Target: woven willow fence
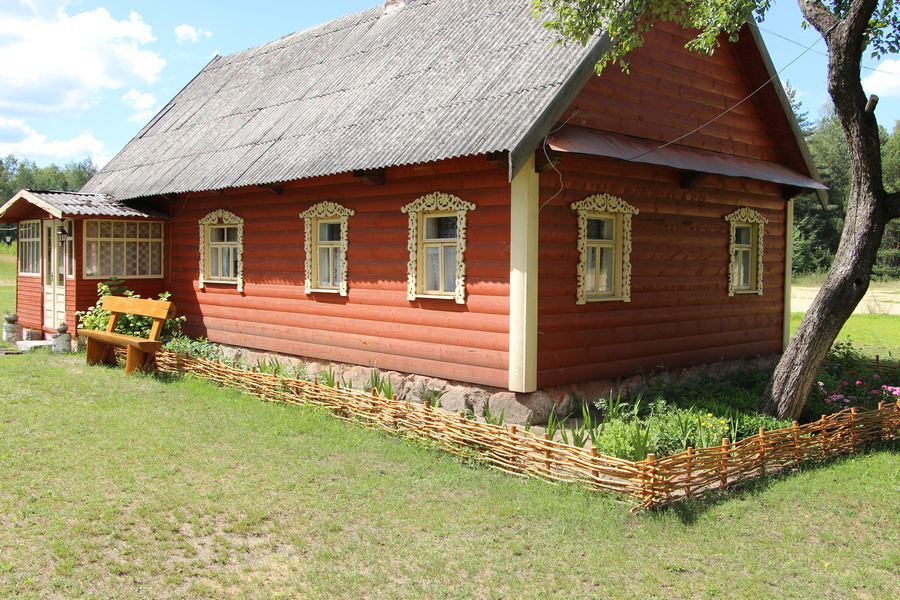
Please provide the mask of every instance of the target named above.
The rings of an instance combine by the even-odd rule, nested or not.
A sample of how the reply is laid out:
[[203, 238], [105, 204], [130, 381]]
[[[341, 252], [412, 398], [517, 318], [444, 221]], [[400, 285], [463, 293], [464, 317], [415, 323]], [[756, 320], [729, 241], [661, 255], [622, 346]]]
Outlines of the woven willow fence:
[[730, 444], [726, 438], [721, 446], [696, 449], [657, 459], [651, 453], [645, 461], [634, 462], [605, 455], [537, 436], [529, 432], [480, 422], [421, 405], [348, 389], [333, 388], [322, 384], [259, 372], [251, 372], [206, 359], [161, 350], [157, 355], [158, 369], [166, 373], [190, 373], [225, 387], [238, 388], [263, 400], [325, 407], [342, 419], [366, 424], [393, 434], [428, 439], [450, 454], [464, 454], [499, 470], [516, 475], [580, 484], [593, 489], [614, 491], [628, 496], [646, 508], [661, 507], [683, 498], [696, 497], [755, 476], [795, 466], [805, 460], [827, 458], [855, 451], [867, 443], [900, 438], [900, 402], [869, 411], [850, 409], [809, 424], [771, 431], [760, 430], [758, 435]]

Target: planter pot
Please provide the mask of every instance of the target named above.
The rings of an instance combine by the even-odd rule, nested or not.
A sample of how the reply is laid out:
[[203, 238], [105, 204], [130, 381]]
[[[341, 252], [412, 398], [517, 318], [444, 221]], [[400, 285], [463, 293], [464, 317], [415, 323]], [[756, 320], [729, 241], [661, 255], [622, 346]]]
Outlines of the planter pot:
[[6, 315], [4, 318], [6, 322], [6, 323], [13, 324], [17, 322], [18, 318], [17, 314], [15, 313], [11, 313], [13, 314]]

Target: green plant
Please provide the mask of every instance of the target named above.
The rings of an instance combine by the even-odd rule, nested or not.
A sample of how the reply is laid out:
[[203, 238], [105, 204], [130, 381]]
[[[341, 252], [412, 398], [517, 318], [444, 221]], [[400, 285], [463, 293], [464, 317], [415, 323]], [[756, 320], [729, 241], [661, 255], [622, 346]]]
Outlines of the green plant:
[[163, 348], [170, 351], [209, 359], [216, 360], [221, 358], [221, 350], [219, 346], [205, 338], [192, 338], [180, 332], [178, 332], [170, 338], [163, 344]]
[[440, 402], [443, 392], [442, 390], [438, 390], [434, 388], [427, 390], [424, 381], [422, 384], [422, 396], [423, 402], [427, 402], [431, 408], [437, 408], [440, 406]]
[[320, 371], [317, 376], [317, 382], [321, 383], [329, 387], [335, 388], [337, 379], [336, 374], [331, 363], [329, 363], [327, 370]]
[[504, 422], [505, 414], [505, 408], [500, 411], [502, 412], [498, 415], [492, 414], [488, 406], [485, 404], [484, 413], [484, 418], [486, 423], [495, 425], [499, 426], [503, 426]]

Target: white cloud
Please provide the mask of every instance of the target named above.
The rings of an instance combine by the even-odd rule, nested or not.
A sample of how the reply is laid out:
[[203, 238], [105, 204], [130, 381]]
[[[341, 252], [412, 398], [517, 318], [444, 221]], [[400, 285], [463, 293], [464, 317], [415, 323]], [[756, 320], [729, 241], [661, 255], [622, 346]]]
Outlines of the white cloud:
[[[71, 15], [65, 14], [65, 2], [27, 0], [0, 7], [0, 95], [0, 114], [23, 118], [39, 116], [72, 114], [96, 104], [103, 89], [117, 89], [140, 82], [146, 84], [154, 82], [166, 64], [158, 53], [140, 47], [155, 40], [150, 27], [138, 13], [131, 11], [128, 20], [116, 21], [105, 8]], [[22, 6], [35, 8], [29, 11]]]
[[104, 144], [90, 133], [84, 133], [69, 140], [48, 140], [46, 136], [39, 133], [19, 119], [0, 118], [0, 156], [11, 154], [21, 157], [27, 157], [38, 162], [45, 161], [52, 161], [60, 164], [83, 159], [88, 156], [92, 157], [94, 164], [99, 167], [108, 162], [111, 157], [104, 150]]
[[156, 105], [156, 99], [151, 93], [141, 93], [134, 89], [130, 89], [127, 93], [123, 95], [121, 99], [123, 103], [131, 106], [137, 110], [146, 110], [151, 108]]
[[195, 28], [194, 26], [183, 24], [175, 28], [176, 40], [180, 43], [188, 41], [189, 42], [196, 42], [200, 41], [201, 37], [210, 38], [213, 32], [207, 30]]
[[900, 96], [900, 59], [886, 59], [881, 62], [876, 70], [871, 74], [862, 79], [862, 84], [868, 94], [875, 94], [883, 98]]

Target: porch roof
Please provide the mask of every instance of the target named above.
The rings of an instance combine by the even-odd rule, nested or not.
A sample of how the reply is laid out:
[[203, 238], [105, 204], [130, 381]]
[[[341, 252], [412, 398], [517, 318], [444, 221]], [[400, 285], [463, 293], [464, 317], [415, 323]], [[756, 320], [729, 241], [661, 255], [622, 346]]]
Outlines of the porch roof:
[[73, 218], [97, 216], [107, 217], [152, 218], [162, 216], [127, 206], [108, 195], [102, 194], [23, 189], [15, 195], [0, 208], [0, 222], [14, 222], [22, 219], [33, 205], [38, 207], [56, 218]]

